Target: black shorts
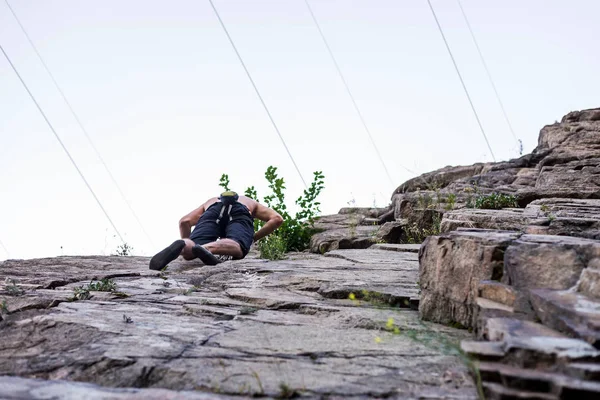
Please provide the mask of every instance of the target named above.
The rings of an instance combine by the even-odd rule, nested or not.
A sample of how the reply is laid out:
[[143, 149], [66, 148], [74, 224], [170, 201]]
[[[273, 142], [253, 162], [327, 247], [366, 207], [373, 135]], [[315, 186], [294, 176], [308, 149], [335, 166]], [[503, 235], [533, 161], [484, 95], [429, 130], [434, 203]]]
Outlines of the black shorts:
[[191, 234], [190, 239], [197, 244], [201, 245], [213, 242], [220, 238], [226, 238], [236, 241], [240, 246], [245, 258], [252, 244], [254, 235], [254, 229], [253, 218], [246, 206], [238, 202], [232, 205], [229, 215], [227, 215], [227, 209], [219, 222], [217, 222], [220, 213], [223, 206], [222, 202], [217, 202], [212, 205], [203, 213]]

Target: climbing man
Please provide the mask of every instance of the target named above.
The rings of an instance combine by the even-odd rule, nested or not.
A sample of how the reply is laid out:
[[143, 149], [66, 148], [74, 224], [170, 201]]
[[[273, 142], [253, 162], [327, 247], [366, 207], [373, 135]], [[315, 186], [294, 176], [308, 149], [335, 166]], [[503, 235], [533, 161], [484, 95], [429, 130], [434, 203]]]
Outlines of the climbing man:
[[[181, 254], [186, 261], [198, 258], [206, 265], [215, 265], [222, 262], [217, 256], [228, 256], [234, 259], [241, 259], [246, 256], [253, 242], [259, 240], [275, 231], [283, 222], [281, 215], [275, 211], [245, 196], [238, 196], [236, 192], [227, 191], [216, 197], [209, 199], [199, 207], [179, 220], [180, 239], [152, 257], [149, 268], [153, 270], [161, 270]], [[267, 223], [255, 233], [253, 224], [254, 217]], [[192, 232], [192, 226], [196, 226]]]

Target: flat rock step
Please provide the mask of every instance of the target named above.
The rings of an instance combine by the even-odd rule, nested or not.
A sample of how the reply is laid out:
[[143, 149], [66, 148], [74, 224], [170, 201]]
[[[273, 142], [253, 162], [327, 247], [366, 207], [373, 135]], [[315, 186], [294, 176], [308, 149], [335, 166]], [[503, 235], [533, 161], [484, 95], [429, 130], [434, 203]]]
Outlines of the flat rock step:
[[[501, 385], [506, 388], [516, 391], [535, 393], [539, 393], [550, 397], [532, 397], [544, 399], [550, 398], [571, 399], [595, 399], [600, 398], [600, 383], [579, 380], [559, 374], [515, 367], [497, 363], [489, 363], [483, 362], [479, 364], [479, 372], [483, 382]], [[529, 397], [515, 397], [518, 398], [531, 398]], [[509, 397], [499, 397], [502, 398], [511, 398]]]
[[418, 253], [421, 246], [421, 244], [400, 244], [378, 243], [380, 244], [375, 244], [370, 248], [373, 249], [386, 250], [390, 251], [407, 252]]
[[486, 400], [517, 400], [521, 399], [534, 400], [557, 400], [560, 398], [555, 395], [544, 393], [539, 393], [508, 388], [496, 383], [486, 382], [482, 384], [485, 397]]
[[582, 294], [565, 290], [534, 289], [530, 291], [531, 295], [531, 302], [538, 316], [544, 324], [558, 331], [583, 339], [597, 348], [600, 348], [600, 303]]
[[0, 386], [2, 390], [2, 398], [7, 398], [13, 400], [39, 400], [51, 398], [56, 399], [93, 399], [128, 400], [162, 400], [166, 399], [189, 400], [216, 400], [237, 399], [238, 397], [192, 391], [180, 391], [164, 389], [153, 389], [103, 387], [95, 384], [57, 380], [47, 380], [5, 376], [0, 376]]
[[[508, 359], [512, 364], [531, 367], [537, 364], [545, 366], [550, 362], [560, 362], [564, 364], [569, 362], [600, 363], [600, 352], [587, 343], [581, 340], [563, 337], [543, 336], [514, 336], [506, 335], [503, 341], [494, 342], [466, 340], [461, 341], [461, 349], [470, 356], [484, 361], [493, 360]], [[526, 329], [521, 332], [526, 334]]]
[[496, 281], [484, 280], [479, 283], [478, 294], [479, 297], [496, 302], [503, 304], [509, 307], [514, 307], [515, 302], [517, 297], [517, 291], [509, 285], [506, 285]]
[[485, 322], [484, 335], [485, 338], [491, 341], [502, 341], [506, 339], [512, 338], [547, 337], [560, 337], [564, 338], [565, 336], [561, 333], [535, 322], [510, 318], [490, 318]]

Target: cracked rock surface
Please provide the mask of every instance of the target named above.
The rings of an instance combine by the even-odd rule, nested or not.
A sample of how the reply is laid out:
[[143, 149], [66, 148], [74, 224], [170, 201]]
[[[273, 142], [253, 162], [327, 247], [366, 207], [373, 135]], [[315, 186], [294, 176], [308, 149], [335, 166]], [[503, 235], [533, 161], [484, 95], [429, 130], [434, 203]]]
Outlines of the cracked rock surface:
[[[148, 257], [63, 257], [33, 260], [9, 260], [0, 264], [2, 319], [0, 325], [0, 398], [16, 399], [67, 398], [98, 398], [125, 399], [202, 399], [246, 396], [326, 398], [477, 398], [469, 372], [456, 355], [457, 344], [469, 335], [466, 331], [420, 321], [416, 309], [419, 300], [417, 255], [413, 249], [332, 250], [325, 256], [305, 253], [290, 254], [287, 260], [267, 261], [253, 257], [209, 267], [197, 262], [174, 261], [164, 273], [148, 270]], [[118, 285], [115, 292], [91, 291], [89, 299], [73, 301], [74, 289], [109, 276]]]

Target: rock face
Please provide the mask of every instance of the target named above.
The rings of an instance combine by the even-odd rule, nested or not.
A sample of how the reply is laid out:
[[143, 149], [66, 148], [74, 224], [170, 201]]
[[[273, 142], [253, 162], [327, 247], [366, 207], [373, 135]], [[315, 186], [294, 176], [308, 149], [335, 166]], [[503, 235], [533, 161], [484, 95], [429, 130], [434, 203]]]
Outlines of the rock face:
[[[323, 252], [338, 248], [364, 248], [376, 242], [399, 243], [419, 243], [427, 236], [441, 232], [449, 232], [458, 228], [474, 228], [512, 230], [533, 234], [576, 236], [592, 239], [600, 239], [600, 118], [600, 108], [569, 113], [558, 123], [546, 126], [541, 130], [537, 146], [532, 153], [510, 161], [491, 163], [479, 163], [468, 166], [446, 167], [416, 177], [400, 185], [394, 192], [389, 209], [342, 209], [338, 215], [324, 217], [318, 227], [325, 231], [314, 237], [311, 248], [312, 252]], [[520, 208], [497, 210], [484, 210], [465, 207], [473, 204], [477, 196], [501, 193], [515, 196]], [[357, 214], [350, 219], [350, 213]]]
[[[473, 330], [480, 341], [462, 341], [463, 351], [479, 361], [480, 395], [492, 399], [559, 399], [600, 398], [600, 251], [600, 109], [570, 113], [559, 123], [542, 128], [538, 146], [532, 154], [504, 163], [477, 164], [469, 167], [449, 167], [418, 177], [400, 186], [393, 198], [395, 218], [408, 218], [428, 208], [418, 206], [431, 203], [426, 196], [442, 199], [453, 195], [453, 207], [445, 207], [439, 234], [427, 238], [419, 252], [421, 297], [419, 309], [422, 319], [463, 326]], [[463, 207], [475, 193], [500, 192], [515, 195], [521, 208], [486, 210]], [[441, 202], [437, 200], [432, 208], [440, 208]]]
[[[0, 331], [0, 398], [21, 399], [72, 398], [149, 399], [224, 399], [234, 395], [288, 398], [297, 394], [309, 398], [477, 398], [467, 367], [446, 346], [468, 336], [467, 332], [418, 320], [418, 255], [411, 246], [387, 249], [335, 250], [324, 255], [290, 254], [287, 260], [272, 262], [251, 257], [210, 267], [197, 262], [174, 261], [164, 273], [149, 271], [147, 257], [65, 257], [35, 260], [9, 260], [0, 265], [0, 302], [2, 306]], [[89, 299], [72, 301], [76, 288], [109, 276], [118, 285], [115, 292], [91, 291]], [[392, 326], [400, 329], [395, 335]]]
[[479, 329], [482, 323], [480, 319], [492, 314], [508, 314], [517, 318], [534, 319], [534, 310], [542, 320], [538, 312], [541, 307], [535, 307], [536, 303], [530, 303], [532, 290], [539, 289], [562, 291], [569, 290], [581, 293], [582, 299], [588, 298], [592, 301], [600, 300], [599, 282], [600, 260], [600, 241], [573, 237], [546, 235], [524, 235], [520, 232], [473, 229], [460, 229], [442, 235], [429, 237], [422, 246], [419, 254], [421, 295], [420, 312], [424, 319], [446, 323], [458, 323], [468, 328]]
[[479, 282], [483, 280], [500, 280], [503, 274], [503, 259], [504, 253], [509, 244], [520, 236], [515, 232], [504, 232], [477, 230], [465, 230], [451, 233], [447, 235], [429, 237], [422, 246], [419, 255], [419, 259], [421, 267], [419, 280], [422, 291], [421, 295], [420, 312], [423, 318], [447, 324], [456, 323], [466, 327], [473, 327], [477, 311], [476, 302], [478, 296]]
[[414, 178], [399, 186], [392, 197], [392, 203], [396, 219], [407, 218], [416, 204], [425, 202], [427, 198], [438, 197], [441, 203], [446, 202], [451, 194], [455, 196], [457, 205], [466, 203], [475, 190], [481, 193], [501, 192], [515, 195], [520, 205], [524, 206], [537, 199], [555, 198], [600, 199], [600, 108], [569, 113], [561, 122], [546, 126], [541, 130], [537, 147], [532, 153], [506, 162], [475, 164], [471, 166], [447, 167]]

